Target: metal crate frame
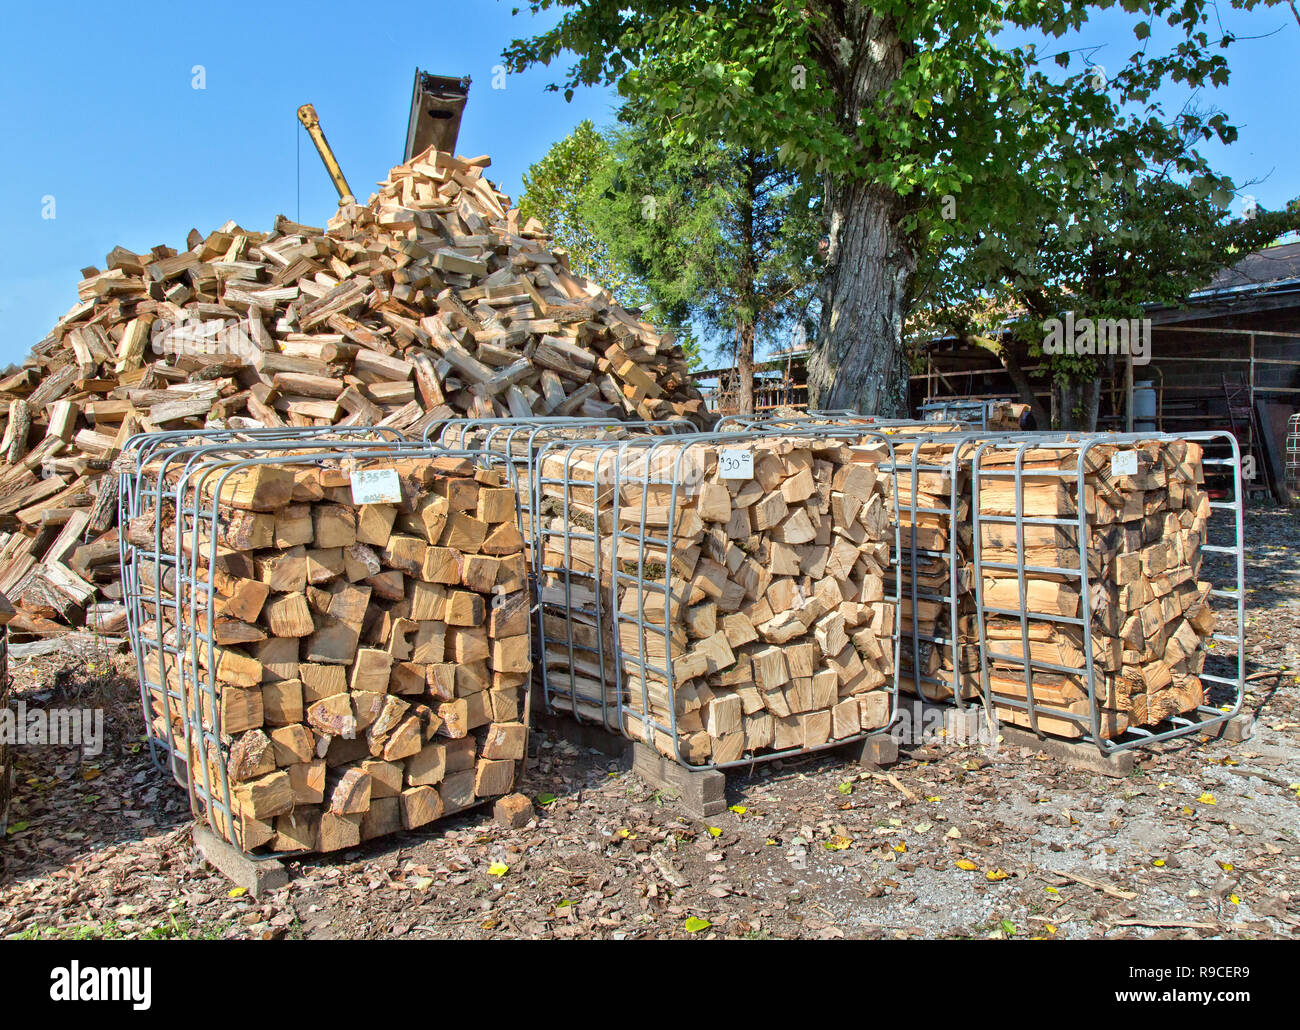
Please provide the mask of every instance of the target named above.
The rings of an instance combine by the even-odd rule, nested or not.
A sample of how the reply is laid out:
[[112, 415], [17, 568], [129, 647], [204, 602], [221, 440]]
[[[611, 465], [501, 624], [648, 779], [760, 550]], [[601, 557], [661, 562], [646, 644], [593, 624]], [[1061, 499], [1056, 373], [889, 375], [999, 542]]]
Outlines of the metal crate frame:
[[[157, 640], [148, 639], [140, 632], [145, 623], [145, 605], [153, 604], [155, 612], [176, 607], [176, 598], [167, 599], [162, 587], [169, 569], [174, 578], [181, 556], [162, 547], [162, 518], [155, 520], [153, 548], [147, 550], [131, 544], [127, 538], [128, 521], [144, 512], [150, 497], [157, 512], [169, 496], [163, 488], [170, 467], [186, 466], [207, 456], [244, 453], [255, 447], [286, 449], [354, 438], [357, 445], [373, 446], [384, 438], [397, 445], [410, 442], [396, 430], [374, 427], [287, 428], [233, 430], [227, 429], [187, 430], [136, 434], [128, 438], [116, 464], [119, 471], [118, 519], [119, 531], [119, 554], [124, 606], [127, 611], [128, 637], [136, 662], [150, 758], [157, 769], [168, 771], [179, 784], [186, 787], [188, 773], [178, 770], [169, 740], [160, 742], [153, 733], [148, 696], [151, 690], [163, 698], [166, 716], [170, 722], [174, 702], [184, 725], [187, 714], [181, 696], [167, 686], [165, 674], [159, 684], [149, 677], [146, 655], [158, 655], [160, 673], [165, 667], [167, 659], [179, 660], [179, 651], [164, 642], [159, 619]], [[153, 571], [153, 597], [146, 597], [140, 573], [148, 566]], [[161, 462], [156, 478], [150, 478], [149, 464], [156, 456]], [[368, 436], [379, 438], [367, 443]]]
[[[990, 684], [990, 656], [1022, 667], [1025, 676], [1026, 699], [997, 696], [996, 704], [1027, 712], [1032, 732], [1042, 737], [1048, 735], [1037, 726], [1040, 714], [1079, 723], [1084, 729], [1083, 739], [1090, 741], [1105, 755], [1214, 729], [1239, 714], [1245, 694], [1245, 573], [1241, 453], [1235, 437], [1222, 431], [1177, 435], [1153, 433], [1091, 434], [1067, 440], [1048, 434], [1017, 434], [1015, 439], [982, 443], [972, 460], [972, 515], [976, 609], [982, 690], [988, 707], [995, 705]], [[1091, 585], [1087, 562], [1091, 537], [1086, 506], [1080, 502], [1075, 517], [1026, 516], [1023, 510], [1025, 477], [1049, 477], [1071, 483], [1068, 470], [1023, 468], [1024, 452], [1033, 447], [1079, 451], [1073, 479], [1077, 498], [1083, 498], [1088, 453], [1098, 445], [1180, 441], [1229, 445], [1231, 458], [1202, 458], [1202, 464], [1223, 466], [1232, 482], [1231, 500], [1209, 501], [1211, 513], [1201, 551], [1226, 555], [1235, 559], [1235, 575], [1231, 588], [1211, 582], [1210, 596], [1235, 601], [1236, 628], [1234, 633], [1214, 632], [1210, 641], [1235, 645], [1236, 677], [1203, 672], [1199, 679], [1231, 688], [1235, 697], [1227, 710], [1199, 705], [1192, 719], [1181, 713], [1164, 721], [1172, 727], [1164, 731], [1131, 726], [1117, 739], [1101, 735], [1101, 710], [1098, 702], [1091, 613], [1077, 617], [1056, 616], [1017, 610], [994, 608], [984, 605], [983, 569], [1016, 572], [1021, 599], [1025, 596], [1027, 572], [1060, 575], [1078, 581], [1081, 601], [1086, 611]], [[1084, 668], [1072, 668], [1034, 659], [1028, 641], [1029, 620], [1065, 623], [1082, 627]], [[1079, 570], [1027, 565], [1024, 560], [1024, 529], [1026, 525], [1057, 526], [1075, 530], [1080, 563]], [[1034, 702], [1033, 669], [1085, 676], [1089, 707], [1087, 716]], [[1008, 477], [1016, 484], [1015, 514], [1010, 516], [980, 515], [980, 485], [983, 479]], [[1017, 562], [985, 562], [982, 555], [982, 527], [988, 523], [1016, 526]], [[985, 614], [1020, 619], [1022, 658], [990, 650], [985, 631]], [[1015, 449], [1016, 459], [1012, 469], [982, 469], [979, 461], [990, 448]], [[1232, 545], [1209, 543], [1215, 512], [1230, 512]], [[1232, 661], [1220, 655], [1206, 655], [1210, 659]]]
[[[891, 710], [884, 726], [814, 747], [776, 750], [730, 762], [691, 764], [681, 755], [675, 711], [670, 707], [668, 727], [650, 717], [646, 673], [652, 671], [672, 685], [673, 671], [651, 665], [646, 658], [646, 632], [671, 639], [673, 606], [666, 603], [662, 626], [653, 625], [644, 612], [647, 591], [672, 598], [673, 539], [677, 497], [682, 485], [681, 465], [690, 447], [743, 446], [782, 436], [881, 445], [893, 463], [893, 444], [889, 437], [871, 427], [811, 426], [798, 429], [774, 428], [726, 433], [702, 433], [666, 438], [613, 441], [554, 441], [544, 446], [538, 454], [534, 479], [534, 511], [540, 511], [546, 485], [561, 488], [561, 525], [553, 531], [534, 520], [534, 552], [537, 556], [538, 642], [544, 704], [548, 712], [560, 711], [586, 722], [575, 689], [555, 686], [546, 653], [549, 639], [567, 650], [572, 671], [584, 655], [594, 656], [599, 672], [599, 722], [607, 729], [634, 740], [626, 719], [642, 724], [646, 742], [653, 746], [655, 733], [670, 734], [674, 760], [687, 769], [724, 769], [842, 746], [889, 730], [897, 716], [898, 704], [900, 570], [895, 564], [894, 590], [884, 598], [894, 604], [892, 624], [893, 672], [888, 688]], [[671, 445], [680, 447], [673, 462], [671, 518], [661, 537], [653, 537], [647, 524], [650, 475], [655, 450]], [[618, 554], [621, 542], [632, 542], [642, 556], [647, 545], [664, 550], [664, 582], [647, 580], [644, 561], [637, 561], [637, 575], [620, 572]], [[641, 669], [643, 711], [630, 708], [624, 670], [628, 656], [621, 642], [621, 626], [636, 626], [639, 647], [630, 662]], [[555, 604], [566, 631], [562, 640], [549, 637], [545, 626], [549, 603], [543, 595], [542, 578], [552, 573], [563, 582], [563, 599]], [[574, 487], [592, 491], [593, 529], [574, 528], [570, 507]], [[636, 531], [622, 530], [620, 488], [632, 483], [642, 486], [640, 512], [633, 512]], [[614, 476], [608, 509], [611, 530], [602, 541], [600, 491], [605, 455], [612, 455]], [[576, 450], [595, 456], [591, 479], [576, 481], [569, 473]], [[593, 559], [592, 574], [573, 572], [574, 543], [591, 544]], [[574, 614], [590, 620], [596, 631], [596, 647], [574, 641]], [[621, 585], [633, 587], [639, 600], [635, 617], [619, 611], [618, 598]], [[574, 576], [592, 582], [590, 605], [574, 604]], [[547, 540], [560, 539], [564, 564], [554, 566], [545, 561]], [[644, 470], [642, 479], [625, 478], [629, 455], [637, 455]], [[560, 458], [565, 473], [558, 478], [545, 474], [546, 459]], [[898, 549], [897, 496], [893, 496], [890, 527], [894, 532], [893, 551]], [[611, 569], [602, 571], [602, 545], [610, 544]], [[603, 626], [612, 628], [611, 655], [606, 655]], [[612, 674], [614, 703], [610, 702]], [[608, 587], [600, 586], [607, 574]]]
[[1300, 500], [1300, 412], [1291, 416], [1288, 421], [1288, 428], [1285, 449], [1285, 485], [1291, 496], [1292, 504]]
[[[329, 462], [414, 459], [461, 458], [503, 468], [516, 495], [514, 468], [510, 463], [476, 451], [455, 450], [408, 439], [393, 431], [396, 440], [338, 440], [331, 432], [307, 434], [305, 438], [263, 435], [252, 441], [223, 440], [182, 447], [170, 441], [144, 441], [141, 453], [164, 453], [163, 464], [148, 488], [154, 501], [156, 552], [139, 556], [174, 569], [174, 596], [168, 601], [161, 574], [155, 580], [153, 600], [156, 613], [167, 607], [176, 609], [176, 644], [167, 645], [161, 613], [156, 619], [157, 641], [146, 640], [140, 629], [146, 600], [134, 575], [135, 605], [128, 605], [128, 625], [141, 679], [141, 702], [154, 765], [169, 768], [174, 778], [187, 790], [196, 819], [205, 815], [211, 827], [228, 841], [236, 838], [226, 762], [219, 762], [220, 783], [212, 784], [207, 760], [201, 762], [201, 777], [194, 776], [190, 755], [208, 756], [210, 747], [224, 758], [229, 754], [218, 725], [221, 687], [216, 679], [215, 612], [211, 571], [215, 566], [221, 489], [232, 474], [257, 465], [319, 465]], [[161, 547], [162, 510], [165, 501], [174, 504], [176, 532], [175, 549], [169, 556]], [[153, 732], [150, 690], [163, 697], [169, 735], [160, 741]], [[158, 654], [161, 685], [147, 680], [145, 654]], [[180, 717], [185, 755], [178, 755], [170, 730], [173, 714]], [[123, 492], [122, 505], [134, 504], [137, 511], [145, 495], [135, 483]], [[175, 662], [179, 689], [173, 690], [167, 683], [166, 656]], [[207, 527], [207, 563], [200, 562], [200, 526]], [[166, 489], [168, 464], [179, 465], [174, 487]], [[373, 427], [357, 427], [355, 435], [363, 438]], [[524, 721], [528, 724], [528, 692], [524, 692]], [[204, 502], [204, 489], [211, 483], [211, 501]], [[202, 718], [205, 700], [212, 724]], [[149, 449], [154, 442], [161, 445], [159, 452]], [[142, 461], [135, 477], [143, 475]], [[158, 755], [169, 758], [165, 766]]]

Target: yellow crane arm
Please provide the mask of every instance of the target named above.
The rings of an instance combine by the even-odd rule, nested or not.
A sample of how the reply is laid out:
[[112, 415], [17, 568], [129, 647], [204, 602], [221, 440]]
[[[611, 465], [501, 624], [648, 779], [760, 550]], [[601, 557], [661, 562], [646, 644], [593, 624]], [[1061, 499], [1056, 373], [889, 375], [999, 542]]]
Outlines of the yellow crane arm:
[[325, 137], [316, 112], [312, 104], [304, 104], [297, 110], [297, 116], [309, 134], [339, 194], [341, 206], [354, 203], [355, 199], [339, 165]]

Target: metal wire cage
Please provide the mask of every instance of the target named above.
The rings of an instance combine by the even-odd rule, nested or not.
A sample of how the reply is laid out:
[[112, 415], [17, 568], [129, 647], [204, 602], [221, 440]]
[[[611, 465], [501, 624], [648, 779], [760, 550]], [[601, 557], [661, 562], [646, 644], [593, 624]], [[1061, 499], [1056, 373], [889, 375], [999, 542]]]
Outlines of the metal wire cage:
[[[1163, 442], [1193, 441], [1231, 457], [1205, 457], [1202, 466], [1229, 481], [1227, 500], [1210, 502], [1209, 533], [1201, 550], [1217, 561], [1223, 579], [1205, 597], [1241, 602], [1229, 616], [1237, 626], [1214, 636], [1207, 651], [1210, 670], [1199, 678], [1217, 703], [1197, 705], [1195, 713], [1175, 712], [1157, 732], [1137, 724], [1121, 733], [1102, 716], [1094, 733], [1091, 706], [1085, 719], [1073, 718], [1043, 701], [1051, 694], [1046, 687], [1034, 699], [1032, 685], [1019, 684], [1021, 699], [1007, 698], [1007, 641], [990, 638], [1007, 630], [1006, 621], [1031, 624], [1035, 639], [1045, 634], [1047, 620], [1030, 611], [1022, 594], [998, 613], [981, 604], [982, 588], [990, 572], [1024, 571], [1024, 550], [1019, 548], [1004, 569], [987, 554], [975, 552], [975, 541], [1001, 518], [983, 510], [983, 498], [973, 494], [970, 471], [976, 455], [1061, 444], [1070, 449], [1104, 447], [1135, 438], [1106, 433], [993, 432], [944, 424], [925, 435], [920, 426], [897, 422], [881, 426], [881, 432], [896, 434], [894, 471], [898, 490], [903, 580], [900, 614], [902, 645], [900, 689], [930, 700], [958, 705], [980, 698], [991, 715], [1049, 733], [1100, 740], [1103, 751], [1149, 743], [1214, 725], [1236, 713], [1243, 692], [1244, 646], [1239, 638], [1244, 595], [1233, 563], [1242, 546], [1242, 535], [1232, 516], [1241, 497], [1240, 466], [1226, 434], [1193, 434], [1183, 437], [1159, 436]], [[1040, 683], [1052, 677], [1078, 675], [1080, 683], [1097, 684], [1096, 670], [1083, 661], [1082, 637], [1077, 648], [1065, 647], [1080, 667], [1070, 670], [1039, 663]], [[1042, 653], [1051, 647], [1038, 639], [1020, 641], [1022, 651]], [[1091, 526], [1071, 539], [1094, 548], [1097, 528]], [[805, 415], [799, 422], [854, 422], [852, 418]], [[1030, 532], [1045, 532], [1046, 523], [1029, 521]], [[1160, 712], [1147, 708], [1141, 719], [1156, 719]], [[1081, 637], [1083, 620], [1077, 618], [1071, 627]]]
[[[732, 760], [683, 753], [676, 700], [678, 688], [711, 667], [698, 653], [676, 654], [696, 556], [678, 540], [679, 503], [694, 496], [710, 458], [724, 448], [755, 447], [780, 436], [818, 447], [860, 446], [876, 449], [881, 468], [893, 460], [892, 445], [885, 435], [863, 428], [808, 426], [800, 429], [687, 435], [671, 438], [592, 442], [552, 440], [539, 451], [534, 478], [534, 550], [538, 585], [538, 663], [545, 706], [652, 745], [684, 766], [723, 768], [840, 745], [888, 727], [897, 713], [898, 624], [895, 616], [900, 587], [897, 566], [881, 600], [883, 637], [889, 654], [887, 682], [880, 685], [887, 707], [881, 725], [809, 747], [747, 748]], [[897, 551], [897, 512], [887, 516], [889, 551]]]
[[[180, 785], [189, 788], [188, 756], [175, 754], [173, 733], [166, 728], [179, 719], [181, 737], [187, 737], [189, 711], [177, 683], [168, 683], [168, 670], [176, 669], [183, 653], [175, 640], [167, 640], [162, 628], [165, 614], [176, 618], [180, 611], [176, 593], [183, 552], [180, 532], [169, 547], [164, 541], [163, 526], [165, 513], [178, 510], [178, 484], [188, 468], [260, 451], [287, 452], [296, 448], [356, 445], [370, 448], [382, 442], [400, 446], [407, 439], [395, 430], [361, 427], [310, 429], [191, 430], [136, 434], [127, 440], [115, 465], [119, 472], [119, 556], [129, 639], [136, 662], [149, 754], [156, 767], [169, 771]], [[129, 531], [134, 519], [151, 514], [150, 541], [133, 544]]]
[[425, 440], [435, 441], [441, 446], [478, 452], [510, 461], [514, 466], [528, 562], [532, 569], [531, 527], [533, 508], [532, 472], [540, 449], [552, 440], [608, 440], [638, 437], [674, 436], [697, 432], [697, 427], [687, 419], [672, 419], [655, 421], [602, 419], [588, 417], [536, 416], [452, 419], [432, 424], [425, 430]]
[[[231, 739], [222, 729], [223, 687], [217, 676], [219, 662], [216, 627], [218, 543], [230, 515], [220, 503], [226, 483], [260, 465], [349, 469], [391, 466], [394, 461], [460, 457], [500, 469], [516, 494], [512, 465], [475, 452], [459, 451], [405, 438], [394, 432], [359, 426], [352, 431], [294, 434], [260, 433], [248, 440], [217, 433], [202, 438], [157, 440], [148, 435], [133, 441], [134, 469], [122, 473], [121, 509], [126, 518], [147, 518], [152, 539], [142, 541], [139, 532], [123, 532], [123, 578], [128, 611], [128, 630], [139, 670], [141, 699], [152, 757], [188, 791], [193, 812], [224, 838], [242, 845], [227, 770]], [[169, 518], [174, 529], [163, 532]]]
[[[1240, 451], [1230, 433], [1195, 433], [1176, 437], [1159, 434], [1102, 434], [1073, 439], [1031, 435], [979, 443], [973, 457], [972, 535], [978, 648], [982, 693], [999, 718], [1033, 731], [1092, 741], [1105, 754], [1213, 729], [1241, 711], [1245, 680], [1243, 511]], [[1201, 487], [1205, 466], [1218, 466], [1228, 484], [1224, 499], [1214, 500]], [[1231, 601], [1226, 624], [1212, 628], [1211, 599]], [[1203, 457], [1205, 444], [1227, 445], [1230, 457]], [[1135, 486], [1123, 494], [1116, 487], [1122, 476]], [[1148, 512], [1145, 489], [1157, 499]]]
[[1285, 449], [1285, 483], [1293, 504], [1300, 503], [1300, 413], [1290, 416]]

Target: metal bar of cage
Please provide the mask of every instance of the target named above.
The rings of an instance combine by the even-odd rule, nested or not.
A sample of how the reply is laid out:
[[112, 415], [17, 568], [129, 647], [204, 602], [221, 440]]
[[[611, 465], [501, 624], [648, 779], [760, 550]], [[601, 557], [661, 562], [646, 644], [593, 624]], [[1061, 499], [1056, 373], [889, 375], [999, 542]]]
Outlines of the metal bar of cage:
[[1288, 421], [1288, 428], [1285, 449], [1285, 483], [1293, 503], [1300, 498], [1300, 412], [1291, 416]]
[[[913, 692], [919, 697], [933, 702], [949, 702], [964, 710], [964, 691], [962, 670], [961, 597], [964, 591], [961, 575], [958, 510], [963, 498], [958, 489], [962, 449], [982, 438], [982, 434], [961, 431], [900, 434], [896, 452], [911, 449], [904, 461], [896, 459], [890, 469], [897, 481], [906, 475], [909, 486], [907, 503], [898, 505], [900, 528], [904, 511], [910, 531], [900, 533], [900, 547], [895, 559], [900, 567], [907, 561], [912, 631], [902, 634], [910, 645]], [[948, 475], [947, 505], [926, 506], [919, 501], [921, 475]], [[921, 558], [946, 563], [946, 590], [942, 593], [925, 591], [919, 586]], [[926, 644], [931, 654], [940, 655], [945, 647], [951, 650], [953, 669], [947, 698], [940, 692], [946, 685], [927, 669], [930, 660], [921, 658]], [[935, 516], [946, 525], [946, 543], [941, 547], [921, 547], [920, 521], [923, 516]], [[946, 635], [939, 630], [943, 607], [937, 614], [933, 633], [922, 629], [921, 602], [945, 605], [950, 623]], [[927, 445], [934, 443], [953, 447], [949, 460], [925, 462], [922, 456]], [[927, 684], [940, 689], [931, 696], [924, 691]]]
[[[549, 529], [537, 520], [539, 643], [542, 655], [543, 695], [548, 710], [568, 710], [583, 719], [571, 670], [568, 691], [554, 682], [547, 653], [545, 576], [562, 576], [567, 588], [559, 613], [569, 613], [559, 645], [573, 671], [582, 652], [596, 659], [599, 721], [608, 729], [635, 738], [629, 722], [641, 723], [647, 743], [653, 743], [655, 733], [671, 734], [674, 760], [687, 767], [727, 768], [842, 745], [887, 730], [897, 716], [899, 655], [898, 610], [900, 571], [895, 566], [893, 592], [885, 598], [891, 603], [892, 679], [888, 719], [885, 726], [812, 748], [784, 749], [729, 762], [691, 765], [680, 752], [675, 706], [669, 705], [670, 725], [664, 726], [650, 717], [649, 671], [665, 678], [672, 693], [671, 660], [665, 668], [651, 665], [646, 658], [647, 632], [663, 637], [667, 656], [672, 629], [672, 581], [674, 524], [670, 521], [661, 538], [651, 534], [648, 522], [649, 477], [657, 449], [675, 445], [669, 511], [675, 513], [683, 476], [682, 464], [691, 448], [751, 444], [776, 437], [836, 440], [861, 446], [867, 441], [884, 449], [888, 462], [894, 459], [891, 440], [870, 427], [819, 426], [796, 430], [774, 427], [759, 431], [693, 434], [680, 437], [597, 442], [555, 441], [541, 448], [534, 485], [536, 511], [551, 487], [559, 490], [561, 499], [558, 523]], [[592, 573], [577, 573], [595, 586], [593, 605], [576, 612], [597, 626], [596, 646], [580, 644], [573, 635], [571, 582], [577, 544], [591, 545]], [[630, 463], [633, 454], [643, 469], [640, 512], [630, 513], [636, 531], [625, 531], [620, 497]], [[635, 630], [637, 645], [631, 663], [641, 671], [641, 709], [630, 704], [625, 676], [626, 650], [621, 629], [629, 624]], [[575, 531], [572, 509], [575, 487], [590, 492], [592, 528]], [[663, 550], [663, 581], [647, 579], [646, 547]], [[656, 626], [644, 611], [647, 592], [664, 597], [663, 627]], [[636, 591], [637, 611], [631, 615], [620, 610], [619, 590], [629, 578]], [[635, 576], [621, 572], [621, 545], [631, 543], [637, 556]], [[575, 452], [589, 461], [588, 478], [577, 482], [573, 473]], [[609, 571], [603, 570], [602, 517], [609, 519]], [[559, 538], [561, 562], [553, 565], [546, 560], [546, 541]], [[898, 547], [897, 497], [891, 497], [894, 549]], [[608, 625], [614, 630], [607, 654], [603, 630]], [[608, 507], [602, 507], [603, 488], [609, 484]], [[558, 462], [561, 474], [552, 476], [548, 468]], [[602, 594], [607, 594], [608, 612], [602, 606]], [[608, 575], [608, 584], [602, 589], [600, 580]], [[614, 684], [612, 695], [608, 684], [612, 673]]]
[[[1156, 433], [1092, 434], [1063, 439], [1059, 436], [1031, 434], [979, 444], [972, 461], [974, 575], [982, 689], [987, 703], [1024, 712], [1033, 732], [1043, 737], [1039, 716], [1068, 720], [1080, 725], [1083, 739], [1092, 741], [1104, 755], [1214, 729], [1240, 713], [1245, 691], [1245, 569], [1241, 454], [1234, 436], [1224, 432], [1203, 432], [1176, 436]], [[1224, 555], [1234, 565], [1230, 586], [1210, 581], [1210, 597], [1227, 598], [1235, 604], [1235, 631], [1212, 633], [1206, 659], [1231, 663], [1235, 656], [1235, 676], [1201, 671], [1199, 679], [1230, 690], [1231, 703], [1217, 707], [1201, 703], [1193, 713], [1180, 713], [1163, 720], [1170, 729], [1130, 726], [1111, 738], [1101, 732], [1102, 713], [1099, 707], [1091, 606], [1092, 586], [1089, 559], [1092, 537], [1085, 497], [1088, 455], [1096, 446], [1180, 442], [1227, 444], [1231, 458], [1202, 458], [1202, 466], [1221, 466], [1230, 484], [1229, 500], [1208, 500], [1210, 514], [1200, 552]], [[1033, 658], [1029, 635], [1030, 620], [1056, 622], [1081, 628], [1083, 668]], [[1080, 568], [1028, 565], [1025, 559], [1025, 528], [1030, 526], [1063, 528], [1075, 532]], [[1079, 584], [1080, 617], [1028, 612], [1026, 584], [1029, 573], [1063, 577]], [[1056, 479], [1074, 483], [1077, 513], [1071, 517], [1025, 515], [1024, 488], [1028, 478]], [[1034, 695], [1034, 671], [1084, 676], [1088, 705], [1087, 716], [1039, 702]], [[1021, 602], [1017, 610], [986, 605], [983, 570], [1014, 571]], [[1012, 516], [983, 514], [980, 496], [982, 480], [993, 477], [1011, 477], [1016, 497]], [[1019, 620], [1021, 656], [990, 650], [986, 621], [987, 614]], [[995, 524], [1014, 526], [1016, 562], [985, 561], [983, 553], [983, 528]], [[992, 694], [990, 658], [1022, 668], [1026, 699]], [[1032, 447], [1077, 453], [1072, 478], [1059, 468], [1043, 469], [1024, 468], [1025, 454]], [[1011, 469], [984, 469], [980, 463], [987, 450], [1015, 450]], [[1235, 645], [1233, 655], [1210, 654], [1218, 642]], [[1229, 534], [1230, 543], [1211, 543], [1211, 529]], [[1228, 513], [1216, 525], [1214, 513]]]

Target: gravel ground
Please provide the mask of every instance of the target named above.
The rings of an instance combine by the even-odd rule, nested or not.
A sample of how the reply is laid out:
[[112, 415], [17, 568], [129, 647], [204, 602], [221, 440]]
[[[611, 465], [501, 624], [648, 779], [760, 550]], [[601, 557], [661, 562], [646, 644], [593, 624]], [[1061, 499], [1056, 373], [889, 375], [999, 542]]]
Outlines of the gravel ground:
[[1248, 521], [1248, 710], [1258, 714], [1256, 737], [1240, 744], [1195, 737], [1144, 752], [1138, 772], [1121, 779], [1091, 775], [1019, 747], [941, 744], [912, 749], [887, 773], [864, 773], [834, 755], [765, 765], [729, 781], [727, 813], [696, 821], [630, 773], [629, 763], [535, 733], [536, 756], [521, 788], [537, 801], [535, 818], [525, 829], [500, 828], [483, 809], [439, 823], [431, 833], [405, 834], [333, 856], [290, 861], [291, 885], [258, 900], [240, 892], [195, 855], [185, 794], [151, 766], [142, 738], [130, 659], [93, 648], [14, 663], [17, 696], [31, 705], [102, 706], [106, 712], [106, 749], [95, 757], [51, 747], [20, 749], [14, 805], [0, 853], [0, 936], [97, 938], [456, 937], [1027, 937], [1053, 940], [1089, 937], [1293, 937], [1300, 921], [1300, 514], [1282, 509], [1255, 509]]

